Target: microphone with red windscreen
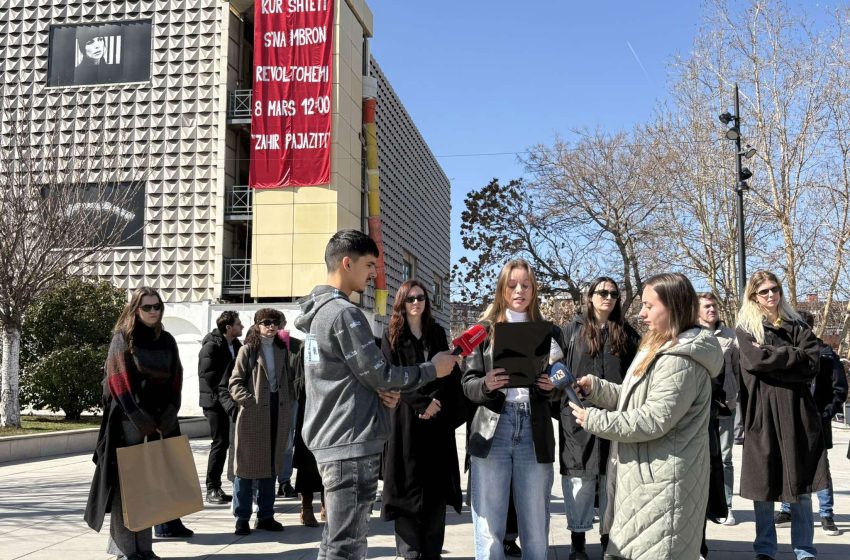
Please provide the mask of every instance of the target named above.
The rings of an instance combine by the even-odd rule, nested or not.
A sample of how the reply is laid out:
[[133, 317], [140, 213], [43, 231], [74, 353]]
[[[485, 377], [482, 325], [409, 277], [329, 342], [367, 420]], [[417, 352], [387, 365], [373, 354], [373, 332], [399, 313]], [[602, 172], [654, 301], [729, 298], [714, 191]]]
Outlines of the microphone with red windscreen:
[[475, 348], [482, 344], [486, 339], [488, 334], [486, 329], [481, 324], [475, 324], [470, 328], [452, 341], [455, 348], [452, 352], [453, 355], [469, 356]]

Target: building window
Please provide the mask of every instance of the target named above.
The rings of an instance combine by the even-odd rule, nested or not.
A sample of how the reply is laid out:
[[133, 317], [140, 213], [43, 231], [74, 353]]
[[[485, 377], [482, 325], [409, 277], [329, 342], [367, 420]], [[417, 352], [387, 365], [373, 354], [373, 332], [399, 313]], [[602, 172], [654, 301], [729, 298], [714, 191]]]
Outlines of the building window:
[[417, 259], [409, 253], [405, 252], [403, 257], [402, 268], [402, 277], [403, 281], [415, 278], [416, 277]]
[[433, 306], [437, 309], [442, 309], [443, 301], [443, 285], [442, 278], [438, 276], [435, 276], [434, 284], [433, 289]]

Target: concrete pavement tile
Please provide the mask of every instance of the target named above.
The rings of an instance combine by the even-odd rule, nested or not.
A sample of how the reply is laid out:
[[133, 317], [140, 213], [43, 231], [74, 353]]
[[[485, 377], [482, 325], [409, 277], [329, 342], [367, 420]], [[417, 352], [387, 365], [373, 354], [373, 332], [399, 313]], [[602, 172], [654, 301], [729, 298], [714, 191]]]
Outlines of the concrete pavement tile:
[[[0, 464], [0, 560], [54, 558], [59, 554], [66, 560], [110, 558], [104, 552], [108, 536], [108, 518], [101, 534], [91, 532], [81, 519], [94, 467], [87, 453], [25, 462]], [[297, 560], [314, 559], [323, 528], [302, 527], [299, 520], [300, 504], [297, 500], [278, 500], [275, 505], [276, 517], [287, 529], [281, 534], [256, 531], [250, 536], [241, 538], [233, 535], [234, 521], [229, 506], [207, 506], [204, 510], [183, 518], [186, 525], [197, 533], [191, 540], [154, 540], [154, 549], [162, 558], [257, 560], [276, 559]], [[850, 462], [845, 457], [850, 431], [835, 430], [835, 448], [830, 454], [836, 497], [836, 523], [848, 532], [838, 537], [828, 537], [816, 526], [815, 539], [820, 559], [837, 560], [850, 558]], [[733, 507], [739, 525], [730, 527], [709, 523], [707, 529], [711, 560], [751, 560], [754, 529], [751, 502], [735, 495]], [[447, 512], [444, 558], [472, 558], [474, 554], [470, 511], [466, 505], [460, 515], [452, 511]], [[556, 472], [552, 498], [549, 559], [567, 558], [570, 550], [559, 477]], [[395, 546], [392, 523], [380, 521], [379, 503], [374, 511], [370, 526], [368, 558], [395, 558]], [[200, 481], [205, 474], [209, 440], [191, 440]], [[779, 529], [778, 536], [782, 557], [791, 558], [789, 529]], [[588, 535], [588, 553], [597, 558], [600, 551], [598, 529], [594, 528]], [[462, 428], [456, 433], [461, 457], [465, 438]], [[741, 447], [735, 446], [734, 463], [739, 468]], [[464, 487], [467, 476], [461, 476]]]

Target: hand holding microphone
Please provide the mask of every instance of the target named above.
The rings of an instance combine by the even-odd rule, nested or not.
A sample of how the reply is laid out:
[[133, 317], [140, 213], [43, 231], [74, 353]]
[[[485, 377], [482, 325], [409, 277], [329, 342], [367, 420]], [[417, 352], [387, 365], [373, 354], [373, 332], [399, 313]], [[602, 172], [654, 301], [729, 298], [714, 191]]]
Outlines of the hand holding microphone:
[[451, 352], [441, 352], [432, 356], [431, 361], [437, 370], [437, 378], [448, 376], [451, 372], [455, 365], [457, 365], [461, 356], [468, 356], [481, 344], [487, 339], [487, 331], [483, 326], [476, 324], [453, 340], [454, 350]]
[[584, 405], [574, 389], [578, 388], [581, 393], [584, 394], [583, 388], [565, 365], [559, 361], [550, 366], [548, 373], [551, 383], [556, 387], [564, 391], [570, 402], [583, 409]]

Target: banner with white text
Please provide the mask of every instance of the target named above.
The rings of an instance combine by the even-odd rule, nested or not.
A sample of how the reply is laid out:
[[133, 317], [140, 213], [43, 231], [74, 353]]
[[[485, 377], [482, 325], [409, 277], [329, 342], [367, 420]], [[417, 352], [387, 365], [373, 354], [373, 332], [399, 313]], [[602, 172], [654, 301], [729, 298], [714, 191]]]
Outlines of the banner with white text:
[[251, 130], [251, 153], [249, 185], [258, 189], [321, 185], [330, 183], [330, 153], [334, 0], [255, 0], [253, 85]]

